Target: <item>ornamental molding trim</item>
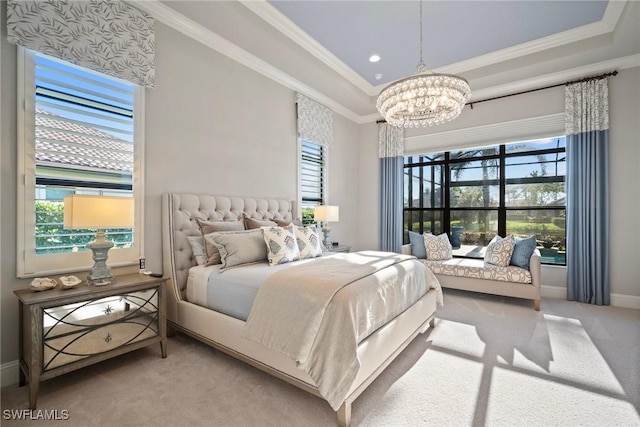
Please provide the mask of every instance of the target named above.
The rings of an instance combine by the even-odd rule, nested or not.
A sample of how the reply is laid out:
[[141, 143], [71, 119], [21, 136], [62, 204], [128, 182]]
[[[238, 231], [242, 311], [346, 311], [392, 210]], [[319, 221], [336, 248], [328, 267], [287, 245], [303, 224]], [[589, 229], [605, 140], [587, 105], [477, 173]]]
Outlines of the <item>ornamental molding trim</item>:
[[361, 125], [361, 116], [336, 101], [313, 88], [305, 84], [219, 35], [163, 4], [158, 0], [149, 0], [147, 1], [130, 1], [138, 8], [152, 15], [156, 20], [243, 65], [286, 87], [303, 94], [325, 105], [335, 112]]
[[[477, 57], [438, 68], [428, 68], [435, 73], [446, 74], [460, 74], [465, 72], [565, 45], [593, 37], [613, 32], [619, 21], [628, 0], [609, 1], [602, 20], [559, 33], [527, 42]], [[242, 4], [311, 54], [324, 62], [336, 72], [369, 95], [377, 96], [381, 90], [393, 82], [373, 86], [367, 81], [300, 28], [274, 7], [265, 0], [239, 0]]]
[[265, 0], [239, 0], [243, 5], [304, 49], [312, 55], [327, 65], [362, 91], [371, 96], [377, 95], [375, 88], [365, 79], [294, 23], [277, 9], [271, 5]]
[[[342, 116], [358, 124], [372, 123], [380, 119], [380, 114], [376, 111], [370, 114], [361, 115], [315, 89], [303, 83], [220, 36], [214, 32], [188, 18], [156, 0], [139, 1], [131, 0], [125, 0], [140, 9], [152, 15], [156, 20], [173, 29], [236, 61], [282, 85], [316, 100]], [[640, 54], [636, 54], [625, 57], [588, 65], [502, 85], [479, 89], [474, 89], [472, 101], [493, 97], [535, 88], [544, 85], [555, 84], [569, 80], [616, 69], [620, 70], [640, 66]], [[616, 26], [627, 0], [609, 2], [604, 19], [609, 27]], [[371, 96], [377, 96], [381, 88], [385, 85], [378, 87], [372, 87]], [[444, 68], [433, 71], [443, 72]], [[372, 109], [376, 109], [373, 102]], [[267, 4], [265, 8], [269, 7], [274, 8]], [[472, 86], [474, 81], [469, 81]], [[259, 1], [264, 4], [264, 0]]]

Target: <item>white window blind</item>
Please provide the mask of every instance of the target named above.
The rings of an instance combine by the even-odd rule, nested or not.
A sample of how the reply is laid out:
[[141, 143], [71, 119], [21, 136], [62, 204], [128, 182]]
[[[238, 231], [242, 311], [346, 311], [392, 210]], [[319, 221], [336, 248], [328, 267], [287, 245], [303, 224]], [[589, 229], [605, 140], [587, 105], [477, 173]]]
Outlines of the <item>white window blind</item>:
[[109, 261], [112, 266], [135, 262], [140, 255], [142, 195], [139, 154], [142, 145], [139, 113], [142, 95], [141, 88], [122, 80], [117, 79], [31, 51], [23, 50], [21, 63], [24, 73], [20, 94], [26, 108], [20, 117], [21, 150], [19, 154], [23, 161], [19, 173], [24, 174], [19, 191], [23, 213], [18, 219], [19, 236], [18, 250], [25, 255], [18, 260], [18, 275], [25, 277], [44, 272], [74, 271], [93, 265], [86, 244], [95, 237], [95, 230], [69, 230], [63, 228], [63, 197], [72, 194], [100, 194], [136, 198], [136, 226], [132, 229], [105, 230], [108, 239], [115, 242], [115, 249], [110, 252]]
[[301, 145], [301, 195], [302, 202], [301, 207], [304, 209], [324, 204], [325, 176], [325, 148], [318, 144], [302, 140]]

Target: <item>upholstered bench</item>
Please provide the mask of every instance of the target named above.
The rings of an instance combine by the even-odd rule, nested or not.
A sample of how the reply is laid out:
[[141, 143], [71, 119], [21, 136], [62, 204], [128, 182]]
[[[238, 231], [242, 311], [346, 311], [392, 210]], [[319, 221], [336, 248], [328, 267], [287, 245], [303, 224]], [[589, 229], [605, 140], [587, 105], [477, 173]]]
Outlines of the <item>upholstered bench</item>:
[[452, 258], [444, 260], [429, 260], [413, 252], [411, 244], [402, 245], [402, 253], [415, 255], [436, 275], [442, 287], [498, 295], [534, 300], [534, 307], [537, 312], [540, 308], [541, 288], [540, 276], [541, 272], [541, 259], [540, 252], [535, 248], [528, 262], [528, 269], [513, 265], [499, 266], [488, 263], [482, 259], [460, 258]]

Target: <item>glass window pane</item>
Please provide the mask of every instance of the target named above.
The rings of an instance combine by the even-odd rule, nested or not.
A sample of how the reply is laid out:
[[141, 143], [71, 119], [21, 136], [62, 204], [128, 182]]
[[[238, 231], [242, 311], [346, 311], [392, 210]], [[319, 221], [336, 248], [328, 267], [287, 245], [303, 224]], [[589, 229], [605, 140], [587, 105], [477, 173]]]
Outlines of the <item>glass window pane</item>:
[[558, 137], [535, 140], [506, 144], [505, 147], [507, 154], [531, 151], [558, 149], [564, 149], [566, 146], [566, 140], [564, 136]]
[[461, 234], [461, 243], [464, 245], [469, 245], [486, 246], [497, 233], [498, 227], [498, 214], [497, 210], [451, 210], [451, 226], [462, 227]]
[[536, 155], [520, 156], [507, 158], [505, 170], [506, 177], [505, 192], [505, 203], [507, 207], [546, 206], [564, 206], [566, 197], [564, 182], [566, 171], [565, 153], [543, 153]]
[[403, 180], [404, 182], [403, 203], [403, 207], [405, 208], [410, 207], [409, 200], [410, 191], [409, 187], [411, 172], [411, 168], [404, 168]]
[[422, 195], [422, 207], [428, 208], [433, 207], [443, 207], [442, 186], [442, 165], [436, 165], [432, 166], [422, 166], [423, 178], [422, 182], [423, 186]]
[[497, 207], [499, 204], [499, 159], [489, 159], [485, 160], [456, 163], [451, 165], [450, 204], [452, 208], [459, 207]]
[[535, 235], [542, 258], [542, 262], [554, 264], [566, 264], [566, 213], [565, 209], [545, 209], [543, 210], [508, 210], [506, 228], [507, 234], [512, 234], [523, 238]]
[[412, 196], [411, 207], [420, 207], [420, 168], [415, 166], [412, 170]]
[[437, 235], [443, 233], [443, 225], [442, 221], [443, 213], [442, 211], [423, 211], [423, 219], [422, 223], [423, 227], [423, 232], [429, 233], [430, 232]]
[[491, 156], [499, 154], [499, 146], [489, 146], [485, 147], [482, 147], [465, 150], [457, 151], [452, 151], [450, 154], [450, 159], [452, 160], [467, 159], [483, 157], [487, 156]]

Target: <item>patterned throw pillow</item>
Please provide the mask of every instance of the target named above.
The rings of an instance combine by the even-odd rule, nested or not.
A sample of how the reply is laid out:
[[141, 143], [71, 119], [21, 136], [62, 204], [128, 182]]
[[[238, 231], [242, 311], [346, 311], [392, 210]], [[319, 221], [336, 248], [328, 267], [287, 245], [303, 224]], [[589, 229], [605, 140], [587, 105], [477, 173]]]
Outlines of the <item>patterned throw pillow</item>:
[[511, 257], [510, 264], [516, 266], [529, 270], [530, 266], [530, 259], [532, 255], [536, 248], [537, 244], [535, 236], [530, 236], [532, 237], [526, 238], [515, 237], [515, 246]]
[[300, 253], [300, 259], [312, 258], [320, 256], [322, 253], [322, 246], [318, 231], [315, 226], [295, 227], [295, 233], [298, 246]]
[[279, 227], [275, 226], [269, 227], [261, 227], [263, 234], [264, 240], [267, 246], [267, 254], [270, 266], [276, 265], [298, 260], [300, 257], [300, 251], [297, 242], [294, 227], [292, 224], [285, 227]]
[[502, 267], [508, 267], [515, 245], [515, 240], [513, 235], [509, 235], [508, 237], [504, 238], [497, 236], [493, 239], [487, 247], [485, 254], [484, 261], [490, 264]]
[[437, 236], [430, 233], [424, 233], [424, 243], [426, 251], [426, 256], [427, 260], [447, 260], [452, 258], [452, 247], [446, 233], [443, 233]]

